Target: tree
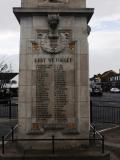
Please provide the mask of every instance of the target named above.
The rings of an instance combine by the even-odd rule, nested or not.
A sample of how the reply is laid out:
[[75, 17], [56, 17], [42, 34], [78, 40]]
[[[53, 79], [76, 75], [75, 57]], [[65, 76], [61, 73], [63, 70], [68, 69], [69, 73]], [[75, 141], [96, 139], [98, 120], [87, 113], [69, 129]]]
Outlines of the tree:
[[3, 61], [1, 61], [0, 64], [0, 73], [2, 73], [9, 72], [8, 65]]
[[3, 97], [6, 93], [7, 89], [6, 91], [7, 79], [2, 78], [5, 76], [1, 73], [4, 73], [9, 73], [10, 71], [10, 70], [7, 64], [3, 61], [1, 61], [0, 64], [0, 74], [1, 74], [0, 79], [0, 96]]

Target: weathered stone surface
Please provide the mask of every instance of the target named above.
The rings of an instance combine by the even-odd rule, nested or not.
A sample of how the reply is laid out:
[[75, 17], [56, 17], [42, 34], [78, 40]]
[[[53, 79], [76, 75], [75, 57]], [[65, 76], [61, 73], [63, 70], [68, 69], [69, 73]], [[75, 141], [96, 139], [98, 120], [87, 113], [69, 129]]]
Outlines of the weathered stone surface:
[[[19, 122], [18, 137], [26, 138], [48, 138], [54, 134], [56, 138], [89, 138], [90, 117], [89, 102], [89, 84], [88, 75], [89, 71], [88, 62], [88, 44], [87, 39], [88, 35], [87, 30], [87, 23], [89, 18], [90, 20], [89, 14], [87, 9], [84, 9], [85, 14], [77, 17], [75, 12], [77, 8], [85, 7], [86, 0], [66, 0], [64, 1], [60, 0], [55, 2], [35, 0], [24, 0], [21, 7], [34, 8], [28, 13], [25, 8], [25, 14], [19, 12], [19, 17], [21, 28], [20, 53], [20, 67], [19, 100]], [[59, 12], [50, 14], [46, 8], [47, 12], [41, 15], [38, 11], [38, 7], [41, 7], [43, 12], [45, 6], [52, 11], [52, 6], [55, 9], [60, 7], [62, 13], [60, 16]], [[80, 143], [71, 143], [64, 143], [64, 147], [67, 148], [80, 145]], [[36, 143], [28, 143], [27, 146], [35, 147]], [[69, 8], [75, 8], [73, 13], [69, 12]], [[48, 148], [47, 143], [43, 143], [45, 148]], [[63, 144], [57, 146], [58, 148], [62, 148]], [[38, 148], [41, 147], [38, 142]], [[66, 15], [68, 11], [70, 15]]]
[[66, 6], [74, 8], [79, 8], [77, 7], [85, 8], [86, 6], [86, 0], [52, 0], [54, 1], [48, 0], [22, 0], [21, 5], [22, 3], [22, 7], [37, 7], [46, 6], [57, 7], [62, 6], [62, 7]]

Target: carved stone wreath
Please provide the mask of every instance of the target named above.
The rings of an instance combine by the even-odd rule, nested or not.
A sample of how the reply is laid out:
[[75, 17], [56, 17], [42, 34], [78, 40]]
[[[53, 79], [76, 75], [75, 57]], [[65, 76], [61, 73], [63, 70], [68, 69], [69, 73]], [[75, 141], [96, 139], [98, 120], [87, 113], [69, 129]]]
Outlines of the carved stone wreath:
[[40, 42], [42, 50], [46, 52], [46, 53], [53, 54], [57, 54], [61, 52], [66, 48], [67, 44], [67, 40], [65, 35], [63, 34], [65, 33], [59, 33], [58, 37], [56, 38], [57, 37], [50, 39], [50, 38], [48, 33], [44, 33], [41, 38], [41, 41]]

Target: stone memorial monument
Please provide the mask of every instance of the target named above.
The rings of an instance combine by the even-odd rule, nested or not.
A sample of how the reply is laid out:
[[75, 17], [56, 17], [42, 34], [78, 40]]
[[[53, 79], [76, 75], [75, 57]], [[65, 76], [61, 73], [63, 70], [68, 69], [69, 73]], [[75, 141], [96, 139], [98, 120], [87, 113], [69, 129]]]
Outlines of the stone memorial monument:
[[[86, 0], [21, 0], [21, 8], [14, 8], [14, 13], [20, 24], [20, 30], [21, 34], [20, 41], [20, 66], [19, 89], [18, 125], [18, 138], [30, 138], [34, 139], [39, 138], [49, 138], [53, 135], [57, 138], [67, 139], [80, 138], [89, 138], [90, 121], [89, 94], [89, 72], [88, 61], [89, 57], [88, 50], [88, 43], [87, 39], [90, 32], [90, 28], [88, 23], [93, 13], [93, 8], [86, 8]], [[27, 142], [25, 146], [35, 148], [42, 148], [46, 149], [49, 148], [51, 142]], [[80, 145], [81, 142], [71, 142], [62, 142], [55, 146], [59, 148], [67, 148]]]

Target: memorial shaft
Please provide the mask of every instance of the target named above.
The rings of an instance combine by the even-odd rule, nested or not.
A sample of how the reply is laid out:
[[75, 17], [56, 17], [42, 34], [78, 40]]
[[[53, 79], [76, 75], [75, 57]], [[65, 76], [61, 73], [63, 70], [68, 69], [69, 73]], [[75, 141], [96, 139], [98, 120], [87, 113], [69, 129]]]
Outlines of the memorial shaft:
[[[89, 96], [89, 78], [88, 55], [89, 57], [88, 48], [88, 42], [87, 40], [89, 32], [88, 23], [93, 13], [93, 9], [89, 8], [86, 8], [86, 1], [84, 0], [34, 0], [22, 0], [21, 4], [21, 8], [14, 8], [14, 12], [20, 24], [20, 30], [21, 34], [20, 43], [20, 67], [19, 90], [18, 122], [18, 137], [23, 138], [49, 138], [53, 135], [57, 138], [88, 138], [89, 136], [90, 121]], [[27, 143], [26, 147], [33, 147], [42, 148], [38, 141], [38, 144], [32, 143]], [[65, 148], [69, 148], [71, 146], [77, 146], [81, 143], [65, 143]], [[46, 149], [50, 147], [47, 141], [42, 147]], [[64, 146], [59, 144], [57, 148], [61, 148]]]

